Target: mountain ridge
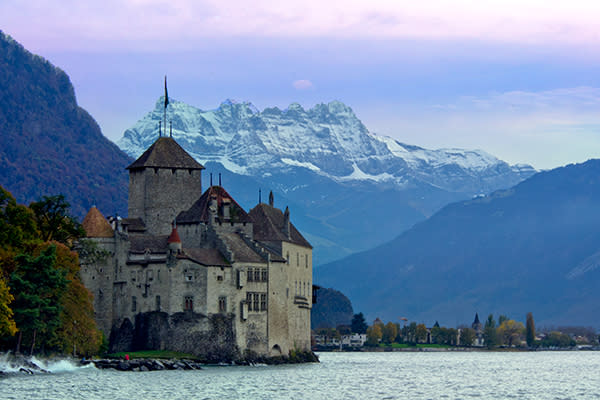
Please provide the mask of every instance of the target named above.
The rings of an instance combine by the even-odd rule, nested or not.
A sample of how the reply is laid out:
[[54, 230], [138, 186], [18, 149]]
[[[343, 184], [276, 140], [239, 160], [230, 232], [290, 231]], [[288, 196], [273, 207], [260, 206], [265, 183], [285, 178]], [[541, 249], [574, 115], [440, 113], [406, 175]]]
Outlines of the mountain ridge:
[[[528, 166], [512, 166], [482, 151], [454, 149], [430, 150], [372, 134], [348, 106], [339, 101], [318, 104], [307, 110], [296, 102], [282, 110], [274, 106], [260, 111], [249, 102], [224, 101], [217, 108], [205, 111], [170, 98], [167, 116], [169, 131], [181, 146], [203, 165], [211, 165], [215, 174], [229, 172], [236, 175], [235, 181], [245, 181], [244, 186], [272, 190], [287, 202], [299, 228], [312, 238], [317, 265], [380, 244], [427, 217], [449, 202], [466, 199], [510, 186], [533, 174], [535, 170]], [[158, 137], [158, 126], [163, 117], [164, 97], [159, 97], [154, 108], [124, 133], [117, 144], [134, 158]], [[386, 208], [395, 204], [396, 211], [392, 216]], [[255, 203], [242, 201], [247, 208]], [[384, 206], [373, 207], [375, 201]]]

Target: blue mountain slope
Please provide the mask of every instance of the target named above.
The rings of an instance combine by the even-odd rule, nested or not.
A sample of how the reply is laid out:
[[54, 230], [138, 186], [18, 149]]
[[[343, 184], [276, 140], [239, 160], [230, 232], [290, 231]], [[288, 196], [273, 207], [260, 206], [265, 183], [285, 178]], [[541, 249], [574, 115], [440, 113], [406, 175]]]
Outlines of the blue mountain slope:
[[599, 326], [600, 294], [600, 160], [591, 160], [586, 163], [568, 166], [537, 174], [508, 190], [498, 191], [487, 197], [450, 204], [431, 217], [382, 246], [323, 266], [316, 271], [315, 283], [340, 289], [350, 298], [357, 310], [394, 321], [400, 315], [430, 324], [437, 320], [449, 325], [470, 322], [474, 314], [501, 313], [523, 320], [526, 312], [532, 311], [538, 324], [574, 324]]

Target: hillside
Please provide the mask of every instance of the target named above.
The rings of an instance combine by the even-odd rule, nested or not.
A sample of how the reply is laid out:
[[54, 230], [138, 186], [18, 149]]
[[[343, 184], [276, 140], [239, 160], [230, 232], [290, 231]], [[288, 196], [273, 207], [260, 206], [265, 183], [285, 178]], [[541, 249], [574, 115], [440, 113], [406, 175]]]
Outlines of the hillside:
[[488, 196], [448, 205], [429, 219], [415, 226], [392, 241], [376, 248], [323, 266], [315, 271], [315, 284], [335, 287], [346, 294], [357, 309], [363, 310], [371, 319], [377, 317], [394, 320], [400, 315], [430, 324], [435, 321], [452, 326], [472, 320], [474, 314], [502, 313], [523, 320], [526, 312], [533, 312], [538, 326], [546, 324], [571, 324], [600, 326], [597, 316], [600, 310], [600, 227], [600, 160], [591, 160], [586, 163], [568, 166], [537, 174], [511, 189], [498, 191]]
[[11, 38], [0, 31], [0, 123], [0, 131], [2, 135], [2, 145], [0, 149], [0, 184], [12, 193], [19, 202], [28, 203], [45, 195], [64, 194], [75, 215], [82, 217], [93, 204], [108, 215], [116, 213], [126, 215], [126, 206], [128, 178], [125, 169], [131, 159], [103, 136], [98, 125], [88, 113], [77, 105], [74, 89], [66, 73], [42, 58], [29, 52]]

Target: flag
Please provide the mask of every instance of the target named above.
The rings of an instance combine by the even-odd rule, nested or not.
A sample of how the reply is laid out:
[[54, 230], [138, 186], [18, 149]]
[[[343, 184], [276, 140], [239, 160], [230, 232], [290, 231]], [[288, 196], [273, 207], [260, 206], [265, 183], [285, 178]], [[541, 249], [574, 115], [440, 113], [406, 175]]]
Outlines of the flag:
[[165, 95], [164, 106], [166, 110], [167, 106], [169, 103], [167, 88], [167, 78], [165, 74]]

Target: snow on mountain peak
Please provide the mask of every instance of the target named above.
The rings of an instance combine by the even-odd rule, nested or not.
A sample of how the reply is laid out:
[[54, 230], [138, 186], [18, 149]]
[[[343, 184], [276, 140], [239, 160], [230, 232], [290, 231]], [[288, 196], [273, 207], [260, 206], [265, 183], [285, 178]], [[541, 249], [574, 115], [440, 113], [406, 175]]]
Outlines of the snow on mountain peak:
[[[302, 168], [338, 181], [353, 181], [394, 182], [401, 186], [410, 181], [421, 181], [427, 184], [452, 190], [458, 185], [473, 187], [480, 192], [482, 180], [491, 179], [496, 175], [505, 174], [508, 180], [518, 182], [522, 175], [533, 173], [524, 167], [514, 168], [483, 151], [455, 149], [430, 150], [402, 143], [394, 139], [371, 134], [348, 106], [337, 100], [305, 110], [299, 103], [292, 103], [282, 111], [275, 107], [260, 111], [249, 102], [240, 102], [230, 99], [225, 100], [217, 109], [204, 111], [171, 98], [167, 112], [167, 119], [173, 123], [173, 135], [185, 149], [202, 163], [218, 161], [234, 172], [250, 175], [262, 175], [272, 169], [285, 168]], [[124, 133], [118, 144], [128, 154], [137, 157], [156, 140], [158, 122], [162, 117], [164, 98], [160, 97], [155, 108]]]

